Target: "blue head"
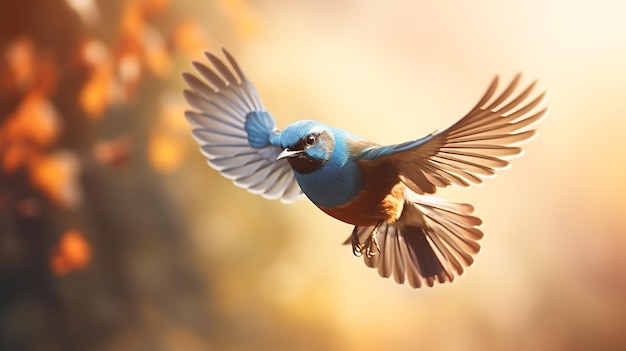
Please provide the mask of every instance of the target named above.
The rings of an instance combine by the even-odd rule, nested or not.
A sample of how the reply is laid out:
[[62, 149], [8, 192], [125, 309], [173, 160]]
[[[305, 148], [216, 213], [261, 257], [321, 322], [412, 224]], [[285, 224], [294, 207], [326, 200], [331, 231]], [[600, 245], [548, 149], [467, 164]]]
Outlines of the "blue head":
[[282, 152], [278, 157], [279, 159], [286, 158], [293, 169], [297, 180], [301, 188], [311, 201], [320, 206], [331, 207], [346, 203], [350, 200], [360, 191], [362, 184], [362, 178], [357, 164], [352, 153], [353, 146], [355, 141], [363, 140], [341, 129], [328, 126], [316, 121], [304, 120], [289, 125], [282, 133], [280, 137]]
[[310, 120], [303, 120], [291, 124], [281, 133], [281, 146], [284, 151], [280, 154], [278, 158], [286, 158], [292, 167], [297, 173], [304, 174], [311, 173], [323, 167], [330, 159], [335, 147], [335, 138], [330, 128], [322, 123]]

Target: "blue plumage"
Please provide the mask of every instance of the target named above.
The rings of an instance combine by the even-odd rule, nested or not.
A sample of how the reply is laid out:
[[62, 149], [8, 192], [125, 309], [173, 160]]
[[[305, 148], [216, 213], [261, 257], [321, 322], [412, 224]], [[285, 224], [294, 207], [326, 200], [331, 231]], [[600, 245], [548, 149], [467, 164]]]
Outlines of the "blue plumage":
[[323, 166], [313, 172], [298, 171], [294, 173], [300, 187], [310, 200], [318, 206], [333, 207], [345, 204], [355, 197], [362, 188], [362, 181], [356, 160], [350, 150], [350, 145], [364, 140], [343, 130], [325, 125], [316, 121], [307, 120], [296, 122], [288, 126], [283, 132], [281, 138], [281, 148], [286, 149], [297, 147], [298, 143], [308, 136], [314, 136], [318, 139], [312, 146], [303, 148], [303, 153], [296, 157], [287, 158], [294, 164], [298, 158], [306, 157], [303, 162], [314, 165], [314, 160], [323, 160]]
[[246, 116], [246, 120], [244, 124], [244, 129], [247, 134], [248, 145], [257, 149], [269, 146], [280, 146], [281, 135], [276, 126], [274, 118], [269, 112], [263, 111], [251, 111]]
[[210, 53], [206, 54], [214, 69], [195, 61], [194, 66], [204, 80], [184, 72], [183, 77], [191, 89], [183, 92], [193, 111], [186, 111], [186, 117], [194, 128], [193, 133], [210, 165], [239, 186], [268, 198], [290, 202], [304, 194], [320, 209], [335, 218], [353, 225], [354, 229], [348, 240], [354, 253], [362, 256], [369, 267], [376, 268], [382, 277], [393, 277], [397, 283], [408, 282], [413, 288], [452, 281], [473, 263], [473, 256], [481, 249], [477, 242], [484, 234], [477, 228], [482, 221], [472, 215], [472, 205], [447, 202], [430, 196], [438, 188], [454, 185], [463, 187], [479, 183], [509, 165], [507, 160], [523, 153], [517, 145], [528, 140], [535, 134], [535, 130], [526, 128], [541, 119], [549, 111], [544, 105], [545, 92], [529, 99], [535, 83], [515, 95], [520, 78], [516, 76], [500, 95], [495, 95], [498, 83], [497, 76], [477, 105], [455, 124], [441, 132], [418, 139], [394, 145], [384, 146], [365, 140], [341, 129], [310, 120], [298, 121], [279, 131], [272, 115], [266, 111], [254, 88], [230, 54], [223, 50], [229, 65]]
[[428, 142], [433, 138], [433, 135], [428, 135], [428, 136], [418, 139], [394, 145], [375, 147], [370, 147], [362, 149], [360, 153], [359, 157], [364, 159], [371, 160], [405, 151], [408, 151]]

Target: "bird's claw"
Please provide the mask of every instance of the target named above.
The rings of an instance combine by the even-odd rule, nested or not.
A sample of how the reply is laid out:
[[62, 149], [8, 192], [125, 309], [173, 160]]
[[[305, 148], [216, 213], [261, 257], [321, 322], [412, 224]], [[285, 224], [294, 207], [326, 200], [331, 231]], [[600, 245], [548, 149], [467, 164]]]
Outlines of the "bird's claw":
[[351, 242], [353, 250], [353, 254], [359, 258], [364, 253], [367, 258], [371, 258], [381, 251], [378, 241], [376, 237], [378, 226], [372, 231], [365, 243], [360, 243], [357, 233], [356, 227], [352, 233], [351, 238]]
[[378, 231], [373, 231], [371, 235], [369, 237], [367, 241], [367, 244], [363, 244], [363, 246], [367, 246], [366, 249], [366, 258], [370, 258], [374, 256], [381, 251], [380, 248], [378, 241], [376, 237], [376, 232]]
[[363, 249], [363, 245], [359, 243], [359, 239], [357, 233], [357, 228], [356, 226], [352, 233], [351, 238], [351, 242], [354, 256], [360, 257]]

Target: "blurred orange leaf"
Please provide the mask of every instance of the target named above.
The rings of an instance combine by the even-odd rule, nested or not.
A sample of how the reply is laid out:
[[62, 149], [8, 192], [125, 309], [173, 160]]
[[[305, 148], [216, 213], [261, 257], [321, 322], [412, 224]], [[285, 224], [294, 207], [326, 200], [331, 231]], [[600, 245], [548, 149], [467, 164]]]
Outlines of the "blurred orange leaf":
[[82, 198], [82, 192], [78, 182], [80, 167], [77, 157], [68, 151], [58, 151], [51, 155], [39, 155], [30, 161], [29, 170], [30, 180], [33, 185], [38, 188], [52, 201], [60, 206], [68, 208], [74, 208], [79, 204]]
[[60, 119], [56, 110], [45, 96], [37, 91], [31, 90], [22, 100], [14, 112], [10, 114], [5, 122], [0, 128], [0, 132], [2, 136], [2, 154], [0, 154], [2, 161], [2, 167], [5, 172], [11, 173], [26, 163], [29, 157], [37, 147], [41, 148], [49, 146], [56, 140], [60, 132], [61, 126]]
[[20, 91], [24, 91], [33, 84], [35, 77], [35, 48], [31, 38], [27, 37], [19, 37], [9, 44], [5, 51], [5, 55], [8, 66], [16, 86]]
[[111, 68], [106, 66], [99, 66], [93, 71], [86, 84], [82, 87], [78, 98], [81, 106], [85, 112], [89, 117], [96, 118], [101, 116], [110, 103], [112, 78]]
[[82, 87], [78, 97], [80, 105], [88, 116], [94, 118], [99, 118], [111, 102], [113, 87], [113, 71], [111, 59], [107, 48], [100, 41], [94, 40], [90, 40], [83, 45], [82, 50], [82, 58], [85, 63], [91, 66], [92, 71], [85, 85]]
[[138, 1], [128, 1], [125, 5], [122, 16], [121, 25], [121, 29], [122, 35], [128, 38], [136, 38], [142, 33], [145, 26], [145, 19], [142, 10], [141, 3]]
[[46, 97], [35, 91], [31, 91], [22, 101], [14, 113], [9, 118], [4, 127], [7, 139], [12, 140], [22, 140], [32, 142], [41, 147], [48, 146], [55, 140], [59, 133], [60, 129], [60, 120], [56, 110]]
[[32, 152], [32, 148], [28, 147], [25, 143], [21, 142], [13, 142], [7, 144], [4, 150], [3, 154], [0, 155], [2, 158], [2, 168], [7, 174], [11, 174], [24, 165]]
[[92, 253], [91, 245], [88, 242], [78, 230], [67, 230], [60, 239], [60, 240], [50, 261], [50, 267], [53, 273], [60, 276], [65, 275], [73, 271], [81, 269], [87, 266], [91, 259]]
[[48, 95], [56, 88], [58, 81], [58, 71], [56, 63], [52, 55], [48, 51], [38, 52], [33, 41], [30, 37], [22, 36], [15, 39], [5, 48], [5, 59], [7, 64], [9, 75], [9, 80], [16, 90], [21, 92], [25, 92], [29, 90], [37, 90], [44, 95]]

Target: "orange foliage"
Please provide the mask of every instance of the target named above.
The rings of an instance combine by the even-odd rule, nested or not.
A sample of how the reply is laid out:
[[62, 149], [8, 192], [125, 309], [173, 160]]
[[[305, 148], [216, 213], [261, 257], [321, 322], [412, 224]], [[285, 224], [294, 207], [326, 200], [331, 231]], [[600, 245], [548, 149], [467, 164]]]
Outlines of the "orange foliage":
[[169, 0], [132, 0], [126, 2], [123, 12], [120, 29], [123, 40], [129, 40], [137, 43], [141, 43], [147, 24], [147, 20], [149, 16], [164, 12], [169, 6]]
[[87, 115], [92, 118], [96, 118], [100, 117], [111, 102], [113, 85], [113, 72], [112, 63], [107, 48], [100, 42], [96, 40], [91, 40], [83, 45], [81, 59], [86, 63], [91, 66], [92, 70], [87, 81], [80, 91], [78, 98], [80, 104]]
[[126, 101], [133, 96], [137, 85], [142, 75], [143, 67], [156, 76], [164, 76], [169, 73], [171, 63], [169, 58], [170, 52], [160, 33], [155, 29], [148, 25], [147, 20], [149, 15], [162, 12], [170, 5], [168, 0], [136, 0], [127, 2], [123, 10], [123, 15], [120, 30], [121, 34], [116, 47], [114, 58], [114, 62], [120, 85], [121, 98]]
[[20, 167], [24, 166], [28, 159], [34, 152], [38, 148], [43, 148], [49, 146], [57, 139], [61, 128], [59, 116], [54, 107], [44, 95], [35, 90], [31, 90], [24, 98], [13, 113], [11, 113], [5, 122], [0, 128], [0, 132], [2, 137], [0, 158], [2, 161], [2, 169], [9, 174], [14, 172]]
[[[122, 81], [125, 83], [130, 84], [139, 79], [142, 62], [150, 72], [158, 76], [163, 76], [169, 73], [170, 64], [169, 51], [164, 40], [158, 31], [147, 24], [147, 17], [156, 14], [161, 13], [169, 7], [169, 0], [135, 0], [127, 3], [123, 11], [123, 16], [121, 24], [121, 36], [117, 56], [119, 59], [119, 69]], [[133, 74], [128, 77], [129, 65], [129, 59], [136, 60], [136, 69], [132, 69]]]
[[15, 85], [18, 90], [23, 91], [32, 85], [35, 79], [35, 48], [32, 40], [28, 37], [19, 37], [7, 46], [5, 53], [5, 57]]
[[38, 53], [30, 37], [18, 37], [9, 44], [6, 51], [6, 60], [9, 76], [9, 84], [23, 95], [15, 110], [10, 113], [0, 127], [0, 161], [2, 170], [9, 174], [26, 165], [33, 156], [38, 153], [40, 149], [47, 148], [55, 142], [61, 130], [61, 121], [57, 111], [50, 101], [48, 97], [56, 88], [58, 78], [56, 66], [49, 55]]
[[61, 119], [56, 109], [49, 99], [50, 94], [55, 90], [58, 83], [58, 71], [57, 66], [51, 55], [37, 51], [30, 37], [21, 37], [13, 41], [9, 46], [7, 57], [10, 73], [15, 86], [23, 95], [15, 110], [8, 115], [5, 121], [0, 127], [0, 158], [2, 170], [10, 175], [21, 168], [25, 168], [32, 186], [39, 189], [53, 202], [60, 206], [72, 208], [80, 203], [81, 193], [77, 181], [79, 167], [77, 158], [69, 152], [57, 152], [47, 156], [47, 151], [57, 140], [61, 131]]
[[[80, 165], [76, 155], [67, 151], [54, 151], [54, 146], [61, 132], [61, 118], [49, 98], [57, 87], [61, 72], [51, 52], [37, 48], [33, 39], [27, 36], [20, 36], [12, 40], [4, 51], [8, 86], [23, 96], [18, 105], [0, 127], [0, 170], [12, 175], [20, 168], [25, 169], [32, 186], [42, 191], [51, 202], [66, 208], [75, 208], [80, 202], [82, 194], [78, 180]], [[195, 55], [208, 45], [207, 35], [194, 20], [186, 20], [174, 25], [174, 31], [165, 36], [150, 23], [153, 16], [163, 14], [170, 7], [170, 0], [130, 0], [123, 3], [118, 37], [113, 40], [112, 45], [106, 45], [98, 39], [88, 38], [78, 47], [78, 63], [88, 68], [87, 77], [76, 98], [78, 104], [86, 116], [95, 120], [101, 118], [112, 103], [129, 101], [133, 96], [146, 72], [159, 77], [170, 75], [172, 63], [170, 56], [175, 50], [187, 56]], [[186, 152], [187, 126], [182, 117], [184, 106], [172, 104], [163, 104], [159, 122], [151, 134], [147, 148], [147, 157], [155, 169], [162, 172], [171, 172], [180, 166]], [[97, 143], [93, 147], [91, 156], [99, 163], [116, 167], [125, 165], [129, 159], [130, 140], [127, 136]], [[247, 36], [256, 29], [255, 15], [243, 0], [220, 0], [218, 4], [231, 20], [235, 29]], [[99, 13], [96, 2], [67, 1], [85, 19], [97, 20]], [[70, 62], [62, 64], [64, 70], [72, 67]]]
[[56, 88], [58, 77], [58, 72], [51, 56], [37, 51], [31, 38], [23, 36], [18, 37], [8, 44], [5, 53], [5, 57], [10, 79], [14, 89], [21, 92], [35, 89], [39, 91], [43, 94], [48, 94]]
[[27, 146], [23, 143], [19, 142], [11, 143], [6, 145], [1, 156], [2, 158], [2, 168], [8, 175], [13, 173], [25, 164], [26, 161], [32, 153], [32, 149]]
[[142, 33], [145, 26], [145, 20], [140, 1], [130, 1], [127, 2], [123, 11], [123, 16], [121, 21], [121, 25], [120, 29], [123, 36], [136, 39], [134, 40], [139, 42], [138, 37], [139, 33]]
[[101, 116], [110, 103], [110, 92], [112, 80], [112, 75], [109, 67], [105, 66], [100, 66], [94, 70], [87, 82], [82, 88], [78, 97], [80, 104], [88, 117], [97, 118]]
[[74, 208], [79, 204], [82, 198], [82, 193], [78, 183], [78, 179], [80, 168], [78, 160], [74, 154], [66, 151], [59, 151], [51, 155], [38, 155], [31, 160], [29, 166], [29, 174], [31, 183], [37, 188], [41, 190], [51, 201], [63, 207]]
[[60, 122], [58, 114], [53, 106], [46, 97], [36, 91], [31, 91], [21, 102], [14, 113], [9, 117], [4, 126], [7, 140], [29, 142], [41, 147], [50, 145], [57, 137], [60, 131]]
[[54, 253], [50, 260], [50, 268], [55, 275], [62, 276], [83, 268], [87, 266], [91, 259], [92, 254], [91, 246], [79, 231], [75, 230], [68, 230], [63, 235], [54, 251]]

